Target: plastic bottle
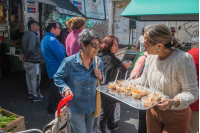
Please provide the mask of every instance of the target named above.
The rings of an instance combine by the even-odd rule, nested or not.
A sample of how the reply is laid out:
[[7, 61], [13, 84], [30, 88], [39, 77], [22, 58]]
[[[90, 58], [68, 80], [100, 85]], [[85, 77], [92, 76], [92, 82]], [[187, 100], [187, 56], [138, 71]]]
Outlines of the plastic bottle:
[[142, 41], [140, 44], [140, 52], [144, 52], [144, 49]]

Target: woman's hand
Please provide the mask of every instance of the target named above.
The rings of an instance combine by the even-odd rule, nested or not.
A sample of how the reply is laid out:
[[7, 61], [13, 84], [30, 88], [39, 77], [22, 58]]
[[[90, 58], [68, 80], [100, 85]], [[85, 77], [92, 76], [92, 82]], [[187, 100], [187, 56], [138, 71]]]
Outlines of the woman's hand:
[[[164, 111], [168, 109], [172, 106], [172, 99], [166, 99], [168, 98], [161, 100], [161, 102], [162, 103], [158, 104], [158, 108], [163, 111]], [[174, 107], [178, 107], [180, 104], [180, 99], [177, 97], [175, 97], [173, 98], [174, 102]]]
[[164, 111], [168, 109], [172, 106], [172, 100], [170, 99], [165, 99], [161, 100], [161, 102], [162, 103], [158, 104], [158, 108], [163, 111]]
[[124, 65], [128, 70], [129, 66], [131, 66], [132, 62], [127, 63], [123, 62]]
[[24, 56], [22, 53], [19, 57], [19, 60], [23, 62], [25, 61]]
[[73, 92], [69, 89], [63, 92], [62, 93], [62, 97], [66, 97], [70, 95], [74, 96], [73, 95]]
[[93, 69], [96, 77], [100, 80], [102, 80], [102, 78], [101, 71], [98, 69], [94, 69], [96, 68]]

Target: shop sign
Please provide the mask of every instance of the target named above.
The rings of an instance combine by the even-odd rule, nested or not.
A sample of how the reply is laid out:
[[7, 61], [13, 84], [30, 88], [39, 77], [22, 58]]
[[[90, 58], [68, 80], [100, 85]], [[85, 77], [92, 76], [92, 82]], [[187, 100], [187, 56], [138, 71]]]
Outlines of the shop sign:
[[36, 9], [34, 8], [27, 7], [28, 14], [29, 13], [36, 13]]
[[27, 1], [27, 6], [30, 7], [36, 7], [35, 4], [35, 2], [33, 2]]
[[80, 10], [82, 10], [81, 2], [75, 1], [73, 1], [74, 6]]
[[39, 14], [38, 16], [39, 12], [39, 6], [38, 2], [34, 2], [26, 0], [24, 0], [25, 5], [24, 3], [25, 8], [24, 6], [25, 11], [24, 13], [25, 21], [25, 25], [26, 29], [25, 32], [28, 28], [27, 25], [28, 21], [32, 19], [38, 21], [39, 21]]
[[[103, 0], [70, 0], [72, 4], [84, 14], [88, 18], [94, 19], [105, 20], [106, 18], [105, 5], [105, 1]], [[73, 13], [72, 13], [69, 11], [65, 9], [59, 8], [59, 7], [57, 8], [59, 13], [64, 14], [77, 16], [77, 14]]]

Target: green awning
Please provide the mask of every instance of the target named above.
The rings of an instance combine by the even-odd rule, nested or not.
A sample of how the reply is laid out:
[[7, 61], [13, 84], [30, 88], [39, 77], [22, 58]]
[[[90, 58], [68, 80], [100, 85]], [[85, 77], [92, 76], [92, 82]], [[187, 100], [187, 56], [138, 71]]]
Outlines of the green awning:
[[138, 21], [199, 21], [199, 0], [132, 0], [128, 6], [126, 8], [121, 15], [121, 16], [131, 18]]

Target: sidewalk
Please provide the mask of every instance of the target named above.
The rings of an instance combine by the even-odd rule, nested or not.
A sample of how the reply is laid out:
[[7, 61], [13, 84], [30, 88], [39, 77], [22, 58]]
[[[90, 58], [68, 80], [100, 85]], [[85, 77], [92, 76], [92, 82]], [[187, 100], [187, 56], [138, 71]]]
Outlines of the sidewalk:
[[[25, 74], [24, 70], [19, 72], [11, 73], [12, 74], [6, 76], [4, 79], [0, 79], [0, 106], [5, 109], [17, 114], [25, 117], [26, 125], [26, 129], [32, 129], [34, 128], [42, 130], [46, 124], [47, 125], [50, 122], [56, 117], [52, 114], [51, 115], [47, 114], [46, 109], [48, 104], [48, 100], [47, 99], [43, 101], [39, 102], [33, 102], [31, 98], [30, 100], [28, 97], [28, 93], [26, 83]], [[116, 131], [111, 132], [113, 133], [137, 133], [138, 125], [138, 110], [135, 109], [129, 106], [122, 103], [120, 104], [121, 108], [121, 120], [117, 122], [120, 128]], [[49, 82], [48, 77], [47, 75], [42, 75], [41, 86], [40, 84], [41, 94], [48, 97]], [[96, 122], [95, 120], [94, 126], [93, 133], [95, 133], [96, 129]], [[109, 131], [106, 133], [110, 133]]]

